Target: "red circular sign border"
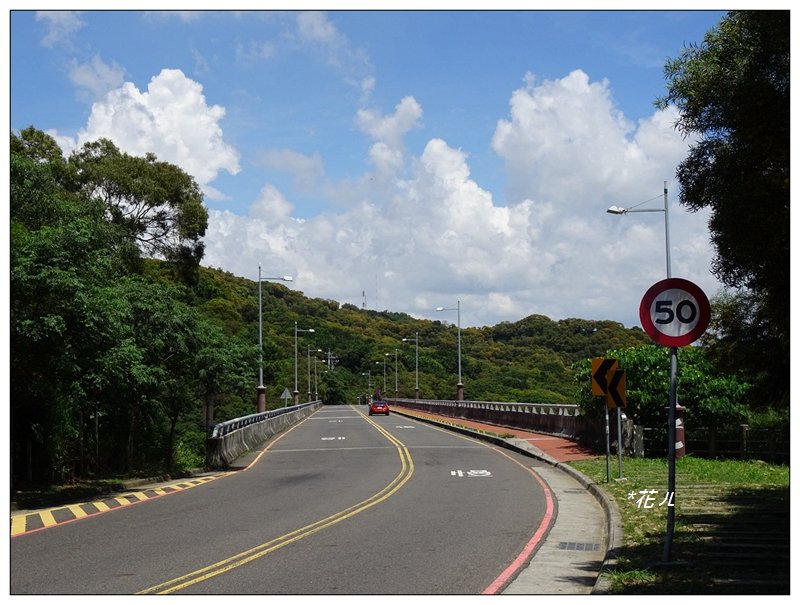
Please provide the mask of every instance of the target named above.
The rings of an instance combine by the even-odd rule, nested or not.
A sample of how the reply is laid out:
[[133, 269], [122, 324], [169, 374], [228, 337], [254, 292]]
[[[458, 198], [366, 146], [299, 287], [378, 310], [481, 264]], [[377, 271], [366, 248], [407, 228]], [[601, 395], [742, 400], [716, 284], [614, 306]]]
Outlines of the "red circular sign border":
[[[645, 294], [640, 304], [639, 314], [641, 323], [646, 333], [659, 345], [673, 347], [680, 347], [690, 344], [699, 338], [705, 331], [710, 321], [710, 304], [706, 295], [696, 284], [681, 278], [667, 278], [652, 285]], [[700, 315], [697, 325], [689, 332], [683, 335], [675, 337], [664, 334], [655, 327], [650, 316], [650, 308], [654, 299], [661, 293], [670, 289], [678, 289], [686, 291], [697, 300], [699, 307], [698, 311]]]

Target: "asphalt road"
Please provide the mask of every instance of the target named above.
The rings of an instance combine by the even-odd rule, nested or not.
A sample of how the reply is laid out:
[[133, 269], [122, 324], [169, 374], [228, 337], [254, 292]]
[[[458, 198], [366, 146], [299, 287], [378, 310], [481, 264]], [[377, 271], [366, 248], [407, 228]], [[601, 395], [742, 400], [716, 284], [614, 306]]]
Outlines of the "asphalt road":
[[497, 577], [513, 578], [513, 568], [539, 537], [553, 515], [533, 459], [399, 415], [367, 417], [365, 406], [327, 406], [242, 460], [242, 468], [192, 489], [10, 539], [10, 594], [123, 594], [146, 593], [203, 594], [478, 594], [490, 587], [498, 591]]

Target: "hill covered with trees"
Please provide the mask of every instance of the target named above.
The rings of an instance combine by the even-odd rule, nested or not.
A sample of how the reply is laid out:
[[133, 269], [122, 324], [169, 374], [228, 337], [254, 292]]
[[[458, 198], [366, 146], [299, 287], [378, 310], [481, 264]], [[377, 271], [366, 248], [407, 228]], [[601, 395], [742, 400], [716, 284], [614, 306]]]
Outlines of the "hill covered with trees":
[[[11, 136], [11, 387], [10, 391], [12, 481], [64, 481], [75, 477], [144, 472], [196, 465], [203, 460], [205, 434], [215, 423], [255, 412], [259, 367], [262, 363], [268, 409], [284, 405], [281, 393], [295, 389], [295, 325], [304, 330], [298, 338], [297, 387], [302, 402], [315, 393], [328, 404], [354, 403], [375, 387], [412, 398], [417, 377], [423, 398], [454, 399], [458, 363], [456, 326], [447, 322], [420, 320], [403, 313], [368, 310], [330, 300], [314, 299], [278, 283], [262, 282], [262, 352], [258, 345], [258, 282], [200, 265], [207, 214], [192, 177], [150, 155], [140, 158], [127, 155], [106, 140], [89, 143], [65, 160], [53, 138], [31, 127]], [[557, 321], [536, 314], [517, 322], [482, 328], [462, 328], [462, 371], [466, 399], [565, 403], [573, 400], [573, 362], [612, 348], [645, 343], [644, 332], [614, 323], [573, 319]]]

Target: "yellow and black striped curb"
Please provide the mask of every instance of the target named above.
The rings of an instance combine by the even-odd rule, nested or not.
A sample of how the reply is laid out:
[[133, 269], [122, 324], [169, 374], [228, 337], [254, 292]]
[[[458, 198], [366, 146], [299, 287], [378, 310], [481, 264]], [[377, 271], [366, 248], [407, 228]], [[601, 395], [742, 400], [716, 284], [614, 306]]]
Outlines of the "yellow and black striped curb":
[[11, 516], [11, 537], [45, 529], [61, 524], [92, 516], [173, 493], [179, 492], [208, 482], [223, 475], [219, 474], [186, 480], [179, 483], [127, 493], [92, 502], [75, 504], [54, 508], [19, 514]]

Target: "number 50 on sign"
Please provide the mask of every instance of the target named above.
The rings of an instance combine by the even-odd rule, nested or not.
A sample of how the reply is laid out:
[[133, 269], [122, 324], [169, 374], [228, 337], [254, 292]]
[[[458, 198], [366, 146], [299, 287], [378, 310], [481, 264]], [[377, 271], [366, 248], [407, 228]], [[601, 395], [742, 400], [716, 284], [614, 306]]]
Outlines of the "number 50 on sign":
[[659, 345], [673, 347], [685, 346], [697, 340], [705, 331], [710, 321], [710, 304], [707, 297], [700, 288], [690, 281], [679, 278], [669, 278], [652, 285], [645, 294], [640, 305], [640, 321], [646, 333]]

